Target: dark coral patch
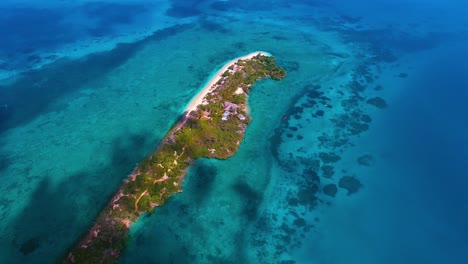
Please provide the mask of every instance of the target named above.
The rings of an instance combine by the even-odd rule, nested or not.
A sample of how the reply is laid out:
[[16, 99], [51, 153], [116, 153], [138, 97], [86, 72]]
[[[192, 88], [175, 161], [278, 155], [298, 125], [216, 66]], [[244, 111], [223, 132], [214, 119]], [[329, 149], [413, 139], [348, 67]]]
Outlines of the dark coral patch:
[[306, 93], [306, 96], [310, 98], [318, 98], [322, 96], [322, 92], [316, 90], [321, 87], [319, 86], [313, 86], [310, 88], [314, 89]]
[[303, 107], [298, 106], [294, 106], [294, 107], [290, 109], [290, 113], [295, 114], [299, 114], [303, 113], [304, 110]]
[[322, 172], [322, 176], [326, 178], [331, 178], [334, 174], [334, 168], [333, 166], [325, 165], [321, 167]]
[[[300, 64], [299, 66], [299, 62], [295, 61], [281, 61], [281, 64], [285, 70], [289, 72], [294, 71], [295, 71], [299, 70]], [[288, 39], [283, 36], [274, 36], [273, 38], [277, 39], [278, 40], [286, 40]]]
[[296, 194], [296, 198], [299, 204], [311, 207], [312, 208], [317, 205], [318, 201], [316, 194], [320, 191], [320, 179], [317, 172], [312, 169], [305, 169], [302, 175], [304, 182], [300, 184], [299, 189]]
[[208, 19], [200, 19], [199, 21], [199, 25], [204, 29], [213, 32], [218, 32], [226, 34], [230, 31], [225, 27], [222, 24], [207, 20]]
[[316, 193], [315, 186], [315, 185], [312, 187], [310, 187], [300, 188], [297, 194], [298, 203], [302, 205], [307, 206], [307, 205], [312, 208], [314, 208], [317, 204], [318, 200], [315, 194]]
[[347, 110], [350, 110], [354, 108], [358, 107], [360, 100], [361, 102], [364, 98], [360, 96], [356, 95], [355, 95], [341, 101], [341, 105]]
[[281, 228], [286, 234], [291, 235], [295, 234], [296, 230], [290, 227], [284, 223], [281, 226]]
[[358, 93], [363, 92], [366, 88], [366, 86], [355, 80], [351, 82], [350, 82], [349, 86], [354, 93]]
[[338, 187], [339, 185], [339, 187], [347, 190], [347, 195], [350, 195], [359, 191], [359, 190], [362, 186], [361, 182], [355, 177], [353, 176], [343, 176], [339, 181]]
[[382, 98], [378, 97], [373, 97], [375, 98], [368, 99], [366, 102], [369, 104], [373, 105], [378, 108], [382, 109], [387, 107], [387, 105], [386, 101]]
[[220, 11], [228, 11], [230, 9], [235, 7], [235, 5], [231, 2], [233, 1], [214, 1], [210, 6], [212, 9]]
[[336, 197], [335, 196], [338, 190], [336, 184], [328, 184], [323, 187], [323, 192], [327, 195], [332, 197]]
[[302, 176], [307, 182], [307, 187], [313, 188], [314, 193], [318, 189], [314, 187], [320, 183], [320, 178], [316, 170], [312, 168], [314, 166], [310, 166], [312, 167], [308, 169], [305, 169]]
[[372, 120], [370, 116], [366, 114], [364, 114], [360, 116], [361, 120], [362, 121], [366, 123], [370, 123]]
[[321, 145], [326, 144], [330, 141], [330, 138], [328, 137], [329, 136], [323, 133], [322, 135], [317, 137], [317, 138], [321, 143]]
[[375, 159], [372, 155], [368, 154], [367, 154], [360, 156], [357, 160], [358, 164], [364, 166], [370, 166], [374, 165], [375, 161]]
[[365, 123], [353, 122], [352, 122], [349, 124], [350, 126], [348, 130], [352, 135], [357, 135], [363, 132], [368, 130], [369, 129], [369, 125]]
[[406, 73], [400, 73], [398, 76], [398, 77], [403, 78], [407, 78], [408, 76], [408, 74]]
[[217, 171], [216, 167], [208, 165], [202, 164], [197, 164], [196, 169], [196, 176], [188, 179], [191, 183], [186, 189], [198, 204], [200, 204], [209, 194], [215, 181], [217, 175]]
[[318, 154], [320, 158], [324, 163], [333, 163], [338, 161], [342, 158], [334, 153], [330, 152], [322, 152]]
[[36, 238], [32, 238], [21, 244], [19, 250], [23, 255], [27, 255], [35, 251], [40, 245], [39, 240]]
[[312, 99], [308, 100], [307, 99], [308, 105], [309, 108], [315, 107], [314, 106], [318, 103], [314, 100], [310, 100]]
[[280, 264], [294, 264], [298, 263], [294, 260], [280, 260], [282, 261], [278, 263]]
[[[0, 154], [0, 172], [7, 169], [12, 163], [12, 159], [6, 155], [1, 153]], [[0, 118], [1, 116], [1, 111], [0, 113]]]
[[299, 204], [299, 200], [295, 198], [288, 198], [287, 201], [290, 206], [298, 206]]
[[196, 16], [200, 14], [200, 11], [196, 8], [188, 6], [173, 6], [166, 11], [166, 15], [176, 18], [184, 18], [194, 16]]
[[243, 213], [246, 218], [251, 221], [256, 219], [258, 212], [258, 208], [263, 198], [261, 193], [256, 190], [246, 183], [240, 181], [234, 185], [233, 188], [244, 200], [244, 208]]
[[293, 223], [295, 226], [302, 227], [306, 226], [306, 221], [302, 218], [299, 218], [295, 219]]
[[383, 87], [380, 85], [376, 85], [378, 86], [374, 87], [374, 90], [379, 91], [383, 90]]
[[349, 138], [338, 135], [330, 136], [324, 133], [322, 135], [317, 137], [321, 144], [319, 145], [324, 145], [331, 146], [335, 148], [340, 147], [348, 143]]
[[323, 117], [324, 115], [324, 111], [323, 110], [319, 110], [315, 112], [317, 113], [314, 114], [314, 117], [318, 117], [316, 116]]

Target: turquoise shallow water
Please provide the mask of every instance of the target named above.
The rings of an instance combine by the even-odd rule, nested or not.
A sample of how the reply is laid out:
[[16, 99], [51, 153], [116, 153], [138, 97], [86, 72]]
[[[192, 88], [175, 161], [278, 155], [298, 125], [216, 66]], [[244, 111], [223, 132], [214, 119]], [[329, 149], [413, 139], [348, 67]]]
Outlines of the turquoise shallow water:
[[[124, 263], [464, 263], [468, 246], [466, 194], [466, 125], [467, 73], [465, 68], [468, 22], [460, 13], [459, 3], [407, 1], [401, 3], [381, 0], [376, 2], [268, 1], [243, 2], [225, 1], [135, 1], [66, 3], [51, 0], [39, 6], [19, 1], [6, 2], [0, 6], [8, 15], [0, 20], [0, 34], [11, 36], [0, 44], [0, 69], [2, 74], [24, 72], [12, 79], [2, 81], [0, 91], [0, 254], [0, 263], [53, 263], [87, 230], [100, 210], [139, 161], [151, 152], [199, 89], [224, 62], [256, 50], [269, 51], [288, 72], [288, 76], [279, 82], [264, 79], [255, 85], [249, 98], [252, 120], [238, 154], [226, 161], [200, 160], [187, 174], [182, 192], [132, 226], [127, 249], [120, 260]], [[127, 43], [115, 45], [118, 36], [125, 38]]]

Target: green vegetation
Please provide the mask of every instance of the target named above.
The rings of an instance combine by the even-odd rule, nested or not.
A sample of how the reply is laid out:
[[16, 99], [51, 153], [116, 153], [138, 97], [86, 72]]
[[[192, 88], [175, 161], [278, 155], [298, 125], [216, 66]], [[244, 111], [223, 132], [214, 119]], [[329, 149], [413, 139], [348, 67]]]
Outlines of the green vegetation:
[[[63, 263], [115, 263], [124, 247], [129, 224], [136, 221], [142, 213], [153, 211], [155, 206], [162, 205], [173, 194], [181, 191], [181, 184], [186, 171], [193, 160], [203, 157], [225, 159], [233, 155], [237, 150], [243, 138], [245, 129], [250, 120], [246, 113], [247, 97], [251, 87], [257, 80], [268, 77], [278, 80], [286, 76], [286, 72], [282, 68], [275, 65], [275, 58], [264, 56], [260, 54], [249, 60], [239, 60], [235, 66], [228, 67], [232, 72], [226, 71], [213, 92], [205, 97], [208, 103], [204, 105], [200, 105], [197, 110], [190, 113], [170, 131], [155, 152], [140, 163], [132, 174], [98, 218], [95, 225], [84, 239], [73, 248]], [[229, 115], [223, 119], [225, 112]]]

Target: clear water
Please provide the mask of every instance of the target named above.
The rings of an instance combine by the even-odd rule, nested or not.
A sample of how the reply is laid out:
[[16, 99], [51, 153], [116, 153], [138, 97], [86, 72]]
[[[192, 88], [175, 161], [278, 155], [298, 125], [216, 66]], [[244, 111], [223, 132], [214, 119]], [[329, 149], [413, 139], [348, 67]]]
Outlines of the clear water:
[[253, 118], [238, 153], [227, 161], [199, 160], [186, 176], [182, 192], [132, 226], [127, 249], [120, 260], [125, 263], [464, 263], [468, 256], [467, 160], [468, 156], [467, 122], [468, 74], [465, 64], [468, 58], [468, 23], [464, 1], [337, 1], [77, 1], [73, 3], [51, 0], [38, 2], [11, 0], [1, 2], [0, 33], [0, 154], [0, 263], [54, 263], [87, 230], [100, 210], [137, 163], [152, 151], [198, 90], [224, 62], [255, 50], [269, 51], [288, 72], [288, 77], [279, 82], [263, 80], [256, 84], [249, 99]]

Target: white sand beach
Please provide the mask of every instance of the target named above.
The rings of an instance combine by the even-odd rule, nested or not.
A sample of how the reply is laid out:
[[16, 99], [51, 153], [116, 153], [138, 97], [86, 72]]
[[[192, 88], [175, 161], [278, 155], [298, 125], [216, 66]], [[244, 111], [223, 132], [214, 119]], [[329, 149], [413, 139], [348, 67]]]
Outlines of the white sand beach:
[[198, 105], [202, 103], [203, 99], [210, 91], [211, 87], [215, 84], [222, 78], [222, 74], [232, 65], [236, 62], [241, 59], [242, 60], [250, 59], [255, 56], [259, 54], [266, 56], [272, 56], [269, 53], [261, 51], [257, 51], [248, 54], [244, 56], [239, 57], [232, 60], [227, 63], [219, 70], [216, 73], [208, 83], [206, 83], [202, 90], [193, 98], [187, 107], [185, 111], [186, 115], [187, 115], [192, 111], [196, 110]]

